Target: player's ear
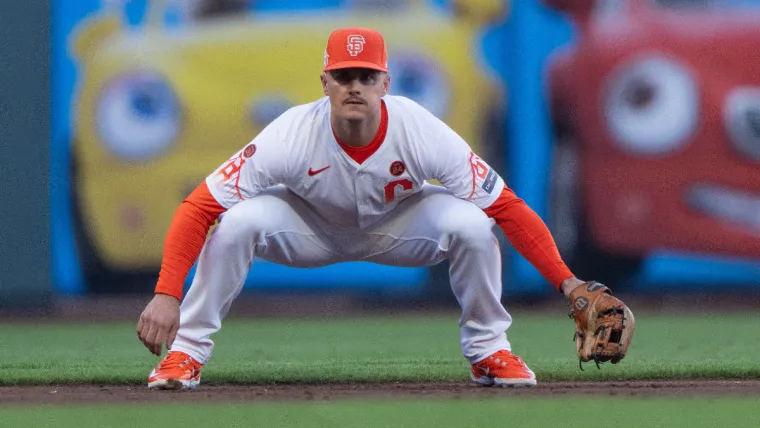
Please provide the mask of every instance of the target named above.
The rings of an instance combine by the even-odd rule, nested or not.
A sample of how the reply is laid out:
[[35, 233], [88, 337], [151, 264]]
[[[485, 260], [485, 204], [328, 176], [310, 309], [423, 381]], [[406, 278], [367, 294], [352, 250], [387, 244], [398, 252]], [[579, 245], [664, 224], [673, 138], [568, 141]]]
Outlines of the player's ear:
[[383, 86], [383, 97], [385, 94], [386, 96], [389, 91], [391, 83], [391, 75], [387, 72], [384, 77]]
[[326, 96], [328, 95], [327, 84], [327, 78], [325, 73], [321, 73], [320, 75], [320, 79], [322, 86], [324, 95]]

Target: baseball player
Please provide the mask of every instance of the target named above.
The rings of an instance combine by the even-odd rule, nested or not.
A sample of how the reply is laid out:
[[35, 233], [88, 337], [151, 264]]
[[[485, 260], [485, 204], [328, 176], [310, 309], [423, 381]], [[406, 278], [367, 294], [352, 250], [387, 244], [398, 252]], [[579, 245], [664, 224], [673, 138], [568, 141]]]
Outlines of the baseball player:
[[[462, 353], [471, 365], [471, 379], [482, 385], [536, 385], [536, 377], [521, 358], [513, 354], [505, 333], [512, 319], [500, 302], [502, 293], [500, 248], [491, 228], [497, 223], [517, 250], [538, 269], [549, 282], [567, 296], [582, 283], [562, 261], [550, 232], [537, 214], [510, 190], [496, 171], [474, 153], [460, 136], [421, 106], [404, 97], [387, 95], [392, 79], [388, 73], [386, 45], [380, 33], [371, 29], [343, 28], [330, 33], [320, 78], [325, 98], [286, 111], [205, 179], [178, 208], [167, 234], [161, 270], [154, 297], [141, 315], [137, 327], [138, 337], [151, 352], [160, 357], [164, 343], [169, 351], [149, 375], [148, 388], [166, 389], [193, 388], [199, 384], [202, 367], [212, 356], [212, 334], [218, 331], [232, 301], [238, 296], [254, 257], [289, 266], [314, 267], [349, 261], [365, 261], [396, 266], [428, 266], [450, 260], [450, 284], [463, 312], [460, 319]], [[182, 301], [182, 284], [196, 259], [199, 267], [187, 294]], [[207, 241], [207, 233], [217, 218], [219, 222]], [[425, 183], [436, 179], [443, 187]]]

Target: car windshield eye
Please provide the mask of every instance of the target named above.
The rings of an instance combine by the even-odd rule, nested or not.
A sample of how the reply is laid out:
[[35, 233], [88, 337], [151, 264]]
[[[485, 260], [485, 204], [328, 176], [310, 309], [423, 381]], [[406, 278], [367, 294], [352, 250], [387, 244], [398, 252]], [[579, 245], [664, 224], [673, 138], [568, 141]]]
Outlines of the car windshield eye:
[[96, 110], [97, 127], [101, 141], [108, 152], [124, 161], [137, 162], [148, 160], [158, 156], [168, 149], [180, 131], [180, 113], [179, 102], [173, 90], [161, 75], [145, 72], [133, 72], [115, 77], [104, 85]]
[[683, 64], [670, 58], [658, 56], [647, 56], [633, 59], [621, 65], [607, 77], [604, 88], [603, 109], [608, 130], [614, 143], [621, 149], [632, 154], [642, 156], [654, 156], [670, 154], [680, 149], [696, 131], [698, 125], [699, 95], [697, 83], [690, 70]]

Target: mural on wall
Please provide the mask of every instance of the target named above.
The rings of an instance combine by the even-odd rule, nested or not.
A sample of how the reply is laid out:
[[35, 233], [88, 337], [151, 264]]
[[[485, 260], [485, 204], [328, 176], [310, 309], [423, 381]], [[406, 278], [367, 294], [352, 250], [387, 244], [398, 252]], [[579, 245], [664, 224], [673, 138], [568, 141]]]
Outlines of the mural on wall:
[[[503, 143], [492, 136], [501, 134], [504, 98], [503, 84], [481, 57], [480, 31], [507, 15], [505, 3], [499, 0], [436, 2], [416, 0], [377, 2], [353, 1], [305, 1], [266, 2], [227, 0], [223, 1], [106, 1], [102, 2], [62, 3], [57, 18], [67, 21], [56, 40], [65, 54], [57, 56], [61, 69], [68, 60], [75, 70], [73, 82], [59, 82], [58, 93], [68, 93], [68, 103], [54, 103], [56, 109], [71, 120], [57, 129], [67, 128], [66, 137], [54, 138], [54, 147], [67, 147], [69, 204], [57, 209], [70, 211], [70, 227], [56, 226], [58, 247], [74, 246], [78, 260], [59, 250], [59, 277], [63, 290], [148, 288], [160, 265], [164, 237], [177, 205], [212, 171], [280, 114], [293, 106], [321, 98], [319, 79], [325, 40], [334, 28], [352, 25], [371, 27], [383, 33], [389, 46], [389, 68], [393, 78], [391, 93], [411, 97], [448, 123], [479, 152], [497, 152]], [[251, 286], [324, 284], [330, 287], [369, 286], [420, 288], [427, 280], [427, 269], [405, 269], [357, 263], [314, 269], [306, 280], [302, 270], [284, 268], [261, 261], [254, 266]], [[78, 286], [72, 266], [82, 267]]]
[[558, 50], [548, 59], [546, 80], [551, 118], [554, 130], [552, 168], [549, 185], [550, 223], [564, 258], [580, 276], [619, 281], [632, 278], [648, 269], [651, 282], [710, 282], [721, 280], [751, 283], [760, 281], [760, 139], [760, 77], [755, 66], [760, 60], [760, 6], [759, 2], [675, 1], [581, 1], [543, 0], [548, 5], [571, 19], [576, 33], [572, 43]]
[[[51, 156], [54, 266], [59, 291], [150, 289], [158, 271], [164, 236], [176, 206], [204, 177], [288, 107], [320, 98], [319, 76], [324, 41], [332, 29], [350, 24], [377, 28], [387, 37], [394, 93], [411, 97], [447, 122], [500, 171], [510, 185], [550, 225], [564, 258], [579, 276], [639, 288], [656, 285], [760, 284], [760, 244], [758, 240], [760, 79], [751, 66], [759, 51], [759, 1], [657, 0], [530, 0], [513, 4], [497, 0], [392, 0], [381, 2], [358, 0], [155, 0], [83, 0], [54, 7], [53, 139]], [[359, 287], [422, 290], [430, 281], [430, 271], [351, 263], [309, 270], [291, 269], [257, 261], [247, 287]], [[551, 293], [538, 273], [503, 241], [505, 294]]]

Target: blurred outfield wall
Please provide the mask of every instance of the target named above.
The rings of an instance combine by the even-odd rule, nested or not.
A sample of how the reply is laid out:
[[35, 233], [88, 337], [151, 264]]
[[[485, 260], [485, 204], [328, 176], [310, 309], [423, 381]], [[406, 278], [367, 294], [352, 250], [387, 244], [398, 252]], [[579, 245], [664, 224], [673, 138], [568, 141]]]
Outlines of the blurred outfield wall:
[[[283, 110], [321, 97], [318, 79], [326, 36], [338, 26], [358, 25], [378, 28], [388, 39], [394, 93], [412, 97], [447, 122], [507, 178], [509, 185], [543, 217], [555, 234], [564, 257], [580, 275], [643, 290], [668, 283], [668, 287], [713, 287], [728, 284], [760, 288], [760, 187], [755, 144], [760, 148], [754, 88], [760, 86], [754, 57], [742, 54], [760, 50], [756, 7], [725, 2], [716, 10], [707, 2], [654, 2], [655, 8], [635, 8], [645, 2], [600, 1], [593, 10], [573, 10], [586, 24], [573, 26], [567, 16], [534, 0], [514, 1], [397, 0], [382, 2], [323, 0], [255, 1], [230, 0], [219, 2], [57, 0], [53, 2], [53, 136], [51, 148], [53, 266], [57, 293], [152, 291], [160, 260], [163, 238], [175, 208], [190, 190]], [[431, 271], [353, 263], [303, 270], [255, 262], [246, 289], [310, 289], [409, 294], [428, 292]], [[551, 290], [536, 271], [505, 243], [504, 252], [505, 294], [551, 294]], [[708, 72], [730, 56], [748, 59], [717, 76]], [[729, 96], [735, 88], [746, 88], [745, 95]], [[717, 51], [715, 63], [701, 61]]]
[[0, 211], [0, 308], [12, 306], [39, 306], [49, 304], [52, 282], [50, 263], [50, 220], [48, 171], [49, 115], [49, 15], [47, 1], [33, 1], [24, 2], [0, 2], [0, 130]]

